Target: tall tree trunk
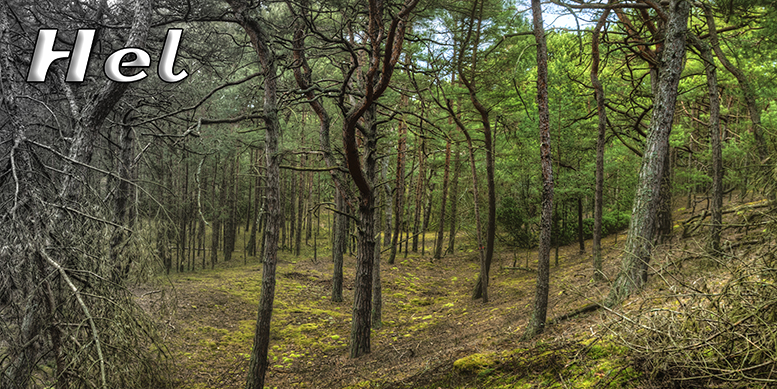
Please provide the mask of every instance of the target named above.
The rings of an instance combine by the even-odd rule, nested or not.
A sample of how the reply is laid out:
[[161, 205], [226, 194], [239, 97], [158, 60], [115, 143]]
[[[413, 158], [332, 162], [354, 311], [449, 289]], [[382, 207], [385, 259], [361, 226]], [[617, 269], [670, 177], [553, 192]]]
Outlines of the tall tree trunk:
[[[405, 190], [404, 174], [405, 176], [405, 150], [407, 126], [403, 119], [399, 125], [399, 138], [397, 148], [398, 152], [397, 156], [396, 183], [394, 194], [394, 202], [395, 216], [393, 237], [388, 264], [394, 264], [397, 250], [397, 246], [399, 244], [400, 227], [402, 222], [403, 208], [403, 199]], [[407, 106], [407, 96], [402, 95], [403, 106]]]
[[486, 169], [487, 177], [488, 199], [487, 229], [486, 234], [485, 269], [485, 275], [483, 275], [483, 271], [481, 266], [481, 281], [483, 284], [483, 302], [488, 303], [486, 291], [488, 285], [487, 283], [494, 252], [496, 223], [496, 203], [494, 146], [492, 138], [492, 131], [487, 116], [481, 110], [481, 116], [483, 116], [484, 145], [486, 149]]
[[278, 233], [280, 222], [280, 158], [278, 144], [281, 128], [277, 104], [277, 74], [275, 54], [269, 46], [270, 39], [260, 21], [249, 15], [250, 11], [247, 5], [236, 0], [227, 0], [231, 7], [235, 12], [235, 16], [248, 35], [265, 71], [264, 86], [263, 120], [265, 124], [265, 140], [266, 178], [266, 215], [267, 219], [264, 237], [264, 258], [262, 274], [262, 286], [253, 346], [250, 358], [246, 389], [263, 389], [267, 369], [269, 365], [268, 354], [271, 319], [272, 315], [276, 281], [275, 277], [277, 261]]
[[120, 149], [118, 165], [118, 175], [120, 179], [118, 183], [114, 200], [114, 223], [122, 227], [114, 229], [110, 244], [110, 253], [111, 261], [114, 267], [114, 282], [119, 282], [126, 279], [132, 263], [132, 256], [128, 256], [126, 263], [122, 263], [121, 253], [126, 241], [126, 232], [125, 227], [131, 229], [133, 221], [129, 214], [131, 207], [130, 203], [134, 198], [135, 187], [130, 184], [134, 177], [134, 130], [129, 123], [130, 117], [129, 113], [124, 116], [124, 120], [118, 142]]
[[[330, 175], [335, 185], [335, 210], [333, 230], [332, 249], [333, 271], [331, 299], [335, 302], [342, 302], [343, 268], [343, 259], [347, 230], [347, 207], [346, 188], [343, 175], [337, 169], [332, 154], [330, 142], [330, 129], [331, 119], [320, 100], [316, 96], [310, 86], [312, 75], [312, 70], [306, 59], [304, 48], [305, 29], [308, 27], [301, 17], [296, 23], [294, 36], [292, 42], [293, 51], [292, 53], [296, 66], [293, 67], [293, 73], [298, 86], [303, 90], [310, 106], [319, 118], [319, 140], [325, 163], [330, 170]], [[307, 15], [308, 7], [307, 2], [303, 1], [300, 11], [302, 15]]]
[[475, 287], [473, 291], [473, 299], [477, 299], [483, 297], [484, 291], [487, 290], [487, 276], [485, 286], [483, 282], [483, 275], [486, 274], [486, 265], [485, 252], [482, 237], [482, 224], [480, 214], [480, 204], [477, 172], [473, 145], [472, 140], [467, 130], [462, 125], [462, 132], [465, 136], [467, 142], [470, 166], [473, 183], [473, 205], [476, 224], [476, 237], [480, 267], [480, 274], [477, 279]]
[[283, 250], [286, 248], [287, 226], [288, 226], [287, 219], [288, 210], [287, 207], [288, 188], [286, 188], [283, 181], [279, 179], [279, 187], [280, 195], [279, 199], [280, 215], [280, 219], [279, 246], [279, 250]]
[[332, 255], [334, 266], [332, 284], [332, 289], [331, 298], [333, 302], [343, 302], [342, 294], [343, 284], [343, 261], [345, 242], [347, 231], [346, 201], [345, 197], [341, 190], [335, 189], [335, 205], [336, 213], [334, 219], [334, 230], [332, 246]]
[[689, 37], [692, 44], [698, 49], [705, 64], [705, 71], [708, 89], [708, 97], [710, 106], [709, 121], [710, 143], [712, 162], [711, 178], [712, 178], [710, 239], [709, 250], [712, 255], [719, 255], [722, 224], [723, 181], [723, 172], [720, 127], [720, 99], [717, 84], [717, 74], [716, 67], [710, 46], [696, 36], [691, 34]]
[[[213, 217], [211, 243], [211, 254], [210, 259], [211, 265], [211, 269], [213, 269], [218, 260], [218, 256], [220, 237], [222, 215], [221, 214], [221, 201], [217, 201], [217, 188], [216, 184], [218, 176], [218, 163], [219, 161], [218, 154], [214, 160], [214, 170], [212, 184], [212, 194], [211, 192], [212, 199], [211, 201], [213, 205]], [[223, 187], [219, 189], [223, 191]]]
[[260, 154], [257, 149], [254, 154], [256, 158], [252, 161], [253, 167], [253, 173], [256, 175], [254, 185], [255, 185], [254, 194], [254, 206], [253, 204], [254, 214], [251, 220], [251, 223], [248, 246], [248, 256], [256, 256], [257, 250], [257, 244], [256, 239], [258, 231], [258, 223], [263, 210], [261, 206], [262, 202], [261, 181], [259, 166], [258, 165]]
[[460, 156], [459, 147], [457, 146], [454, 151], [453, 178], [451, 182], [451, 187], [450, 200], [451, 204], [450, 209], [450, 225], [448, 246], [446, 252], [449, 254], [454, 254], [455, 250], [455, 238], [457, 230], [457, 224], [458, 222], [457, 217], [458, 195], [459, 197], [458, 189], [460, 169]]
[[[300, 173], [299, 176], [298, 188], [297, 201], [297, 226], [295, 246], [295, 256], [300, 256], [303, 228], [304, 202], [305, 196], [305, 192], [310, 192], [303, 189], [306, 187], [304, 173]], [[301, 162], [301, 165], [304, 166], [304, 162]]]
[[239, 160], [240, 158], [239, 153], [236, 153], [233, 163], [233, 177], [230, 201], [230, 209], [231, 207], [230, 215], [231, 223], [230, 221], [231, 232], [230, 245], [233, 252], [236, 248], [236, 242], [240, 224], [238, 218], [238, 206], [239, 184], [240, 164]]
[[181, 179], [181, 193], [178, 194], [183, 197], [178, 199], [179, 218], [178, 241], [178, 260], [177, 269], [180, 273], [184, 270], [184, 263], [186, 260], [187, 230], [190, 213], [187, 206], [189, 197], [188, 188], [189, 167], [187, 158], [184, 156], [182, 163], [184, 164], [184, 174], [178, 179]]
[[606, 138], [606, 131], [607, 119], [605, 106], [604, 89], [598, 77], [600, 61], [599, 40], [600, 34], [610, 12], [610, 9], [605, 9], [599, 19], [592, 34], [592, 61], [590, 77], [594, 89], [594, 93], [597, 105], [597, 114], [598, 118], [597, 133], [595, 183], [594, 208], [593, 253], [593, 260], [594, 272], [593, 276], [595, 281], [600, 281], [604, 279], [602, 264], [601, 242], [602, 234], [603, 201], [604, 181], [604, 154]]
[[205, 236], [206, 224], [204, 219], [200, 218], [198, 222], [199, 224], [197, 242], [198, 240], [197, 247], [197, 252], [201, 259], [201, 266], [202, 270], [205, 270], [207, 265], [206, 266], [205, 243]]
[[734, 66], [728, 59], [721, 49], [717, 33], [715, 18], [712, 12], [710, 5], [706, 3], [702, 3], [710, 37], [710, 44], [720, 62], [737, 80], [744, 96], [753, 127], [753, 132], [755, 137], [758, 154], [762, 161], [769, 157], [766, 142], [763, 133], [763, 127], [761, 123], [761, 114], [756, 99], [756, 93], [749, 81], [747, 75], [740, 69]]
[[[410, 164], [410, 171], [408, 174], [408, 180], [406, 184], [407, 189], [404, 201], [405, 206], [403, 212], [403, 228], [405, 236], [403, 240], [405, 247], [404, 258], [407, 258], [409, 251], [409, 246], [411, 238], [411, 232], [410, 230], [411, 226], [410, 222], [411, 218], [411, 198], [414, 197], [412, 188], [415, 188], [414, 175], [413, 173], [415, 169], [415, 156], [414, 154]], [[401, 250], [401, 242], [400, 244], [400, 252]]]
[[[130, 84], [108, 80], [93, 94], [72, 119], [75, 126], [72, 137], [72, 141], [67, 160], [87, 165], [91, 162], [96, 136], [105, 119], [122, 97], [128, 88]], [[126, 42], [124, 47], [140, 48], [145, 47], [145, 43], [150, 26], [151, 5], [147, 0], [137, 0], [133, 22]], [[73, 163], [64, 164], [62, 175], [64, 179], [61, 188], [60, 197], [73, 204], [79, 201], [85, 183], [87, 167]], [[70, 107], [82, 106], [79, 102], [68, 96]]]
[[[244, 230], [244, 235], [249, 233], [251, 226], [251, 222], [254, 210], [253, 207], [254, 202], [252, 201], [254, 193], [253, 192], [253, 188], [249, 179], [248, 187], [249, 191], [248, 193], [246, 222]], [[245, 176], [250, 177], [250, 172], [253, 168], [254, 160], [255, 160], [253, 148], [249, 148], [249, 157], [248, 162], [249, 172]], [[248, 243], [251, 238], [244, 239], [245, 247], [244, 247], [246, 251], [250, 251], [248, 247]]]
[[312, 236], [313, 232], [313, 216], [314, 218], [313, 209], [314, 205], [313, 198], [314, 189], [313, 178], [313, 172], [308, 172], [307, 177], [307, 188], [306, 192], [308, 196], [307, 196], [305, 201], [306, 205], [305, 204], [307, 222], [306, 225], [306, 245], [309, 245], [309, 241]]
[[[373, 261], [372, 298], [371, 324], [373, 329], [380, 329], [382, 326], [382, 290], [380, 265], [381, 255], [381, 240], [378, 236], [375, 240], [374, 256]], [[390, 196], [386, 195], [384, 191], [382, 204], [387, 204], [391, 201]], [[377, 224], [378, 213], [376, 211], [375, 216], [375, 223]]]
[[578, 197], [577, 199], [578, 229], [579, 251], [581, 255], [585, 253], [585, 244], [583, 224], [583, 201], [582, 197]]
[[626, 245], [624, 251], [621, 270], [612, 287], [605, 304], [611, 306], [618, 304], [632, 292], [641, 288], [646, 281], [649, 260], [651, 256], [659, 197], [659, 193], [664, 172], [664, 159], [668, 151], [668, 141], [673, 119], [679, 81], [683, 66], [683, 59], [685, 52], [686, 35], [690, 4], [685, 0], [671, 0], [666, 13], [670, 16], [667, 22], [664, 46], [658, 71], [658, 78], [649, 135], [646, 142]]
[[232, 229], [230, 225], [231, 215], [231, 206], [230, 201], [232, 184], [231, 186], [230, 176], [232, 171], [231, 162], [231, 152], [225, 160], [224, 169], [220, 191], [220, 202], [223, 206], [222, 211], [220, 216], [222, 220], [221, 226], [222, 228], [222, 240], [221, 244], [223, 260], [226, 262], [231, 260], [232, 247], [230, 247], [230, 232]]
[[659, 205], [656, 217], [656, 226], [657, 242], [662, 243], [668, 240], [671, 236], [673, 227], [672, 214], [672, 177], [671, 170], [672, 166], [671, 151], [671, 147], [664, 157], [663, 165], [664, 165], [660, 191], [659, 195], [660, 197]]
[[[381, 97], [388, 87], [403, 46], [407, 18], [419, 0], [407, 0], [399, 11], [392, 15], [389, 29], [385, 29], [383, 3], [376, 0], [367, 0], [368, 30], [363, 38], [369, 49], [361, 52], [367, 59], [360, 62], [356, 56], [351, 64], [353, 71], [360, 70], [355, 80], [360, 83], [362, 97], [348, 108], [343, 127], [343, 137], [344, 153], [348, 170], [355, 185], [359, 192], [359, 234], [355, 285], [350, 347], [350, 357], [355, 358], [370, 352], [370, 333], [372, 281], [375, 241], [374, 202], [374, 192], [373, 188], [375, 175], [377, 137], [375, 111], [375, 102]], [[363, 119], [362, 131], [364, 140], [364, 170], [356, 138], [357, 123]], [[361, 70], [367, 63], [369, 66], [365, 74], [361, 74]], [[353, 45], [353, 33], [350, 38]], [[341, 105], [341, 109], [345, 110], [345, 106]]]
[[[435, 184], [431, 183], [429, 187], [428, 195], [424, 210], [423, 222], [421, 228], [422, 239], [421, 240], [421, 256], [425, 255], [425, 250], [426, 246], [425, 241], [426, 232], [427, 232], [431, 214], [432, 203]], [[433, 171], [429, 180], [434, 176]]]
[[289, 217], [289, 252], [293, 253], [297, 227], [297, 219], [296, 200], [299, 196], [296, 177], [291, 170], [288, 175], [289, 189], [288, 201]]
[[537, 86], [537, 97], [540, 143], [541, 164], [543, 181], [542, 198], [542, 211], [540, 225], [540, 239], [538, 253], [538, 274], [533, 314], [526, 332], [526, 337], [534, 337], [544, 331], [547, 313], [549, 285], [549, 258], [551, 243], [551, 223], [553, 204], [553, 173], [551, 157], [550, 129], [547, 84], [547, 48], [540, 4], [540, 0], [531, 0], [535, 41], [537, 45], [537, 61], [538, 65]]
[[354, 124], [354, 129], [345, 131], [344, 142], [348, 156], [349, 171], [353, 174], [360, 192], [359, 206], [358, 210], [359, 220], [357, 231], [357, 264], [354, 288], [354, 300], [350, 341], [350, 355], [352, 359], [371, 352], [370, 341], [371, 315], [372, 311], [373, 263], [375, 259], [375, 237], [374, 180], [377, 155], [377, 135], [375, 117], [375, 107], [371, 106], [363, 113], [364, 121], [364, 129], [363, 134], [365, 139], [364, 174], [361, 168], [355, 139], [355, 121], [351, 119], [346, 122]]
[[[423, 201], [425, 185], [424, 179], [426, 174], [425, 169], [425, 138], [422, 138], [419, 149], [419, 166], [418, 179], [416, 187], [414, 212], [415, 210], [413, 229], [413, 239], [412, 252], [418, 252], [418, 242], [420, 233], [421, 215], [423, 207]], [[423, 136], [423, 132], [421, 132], [420, 136]]]
[[[478, 90], [475, 85], [476, 79], [476, 70], [478, 62], [478, 54], [480, 47], [485, 1], [475, 2], [471, 5], [470, 22], [457, 61], [457, 72], [460, 81], [468, 90], [471, 103], [480, 115], [483, 127], [484, 141], [486, 152], [486, 167], [488, 195], [488, 205], [485, 253], [481, 257], [481, 268], [479, 280], [474, 292], [474, 296], [482, 296], [484, 304], [488, 302], [488, 296], [487, 292], [489, 272], [493, 255], [495, 235], [496, 209], [494, 173], [494, 163], [492, 133], [489, 115], [490, 110], [483, 105], [477, 95]], [[464, 55], [470, 45], [472, 49], [470, 70], [472, 74], [467, 74], [463, 65]], [[457, 124], [465, 133], [469, 145], [471, 145], [471, 140], [464, 130], [465, 127], [458, 116], [454, 114], [450, 101], [447, 101], [448, 109]]]
[[[389, 247], [392, 243], [392, 230], [393, 208], [393, 202], [387, 201], [385, 205], [385, 214], [383, 244]], [[388, 172], [389, 158], [385, 157], [383, 160], [382, 169], [382, 180], [387, 183], [383, 186], [386, 198], [391, 198], [391, 188], [387, 181]]]
[[440, 259], [442, 257], [443, 247], [445, 220], [445, 212], [449, 180], [449, 179], [451, 148], [451, 141], [450, 137], [446, 137], [445, 161], [440, 204], [440, 216], [438, 224], [438, 228], [434, 255], [432, 256], [436, 259]]

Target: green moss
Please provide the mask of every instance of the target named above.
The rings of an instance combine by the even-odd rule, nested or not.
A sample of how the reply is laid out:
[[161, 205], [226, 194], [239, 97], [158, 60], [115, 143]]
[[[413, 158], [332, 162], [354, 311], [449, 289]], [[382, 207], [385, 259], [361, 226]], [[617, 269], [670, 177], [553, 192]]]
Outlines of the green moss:
[[453, 364], [454, 368], [459, 371], [465, 373], [473, 373], [480, 374], [488, 369], [492, 369], [496, 362], [493, 354], [476, 353], [457, 360]]
[[365, 389], [372, 388], [374, 387], [372, 382], [370, 381], [362, 381], [358, 383], [357, 384], [345, 387], [344, 389]]
[[435, 302], [431, 299], [427, 298], [414, 298], [410, 300], [410, 303], [419, 306], [428, 306], [433, 304]]

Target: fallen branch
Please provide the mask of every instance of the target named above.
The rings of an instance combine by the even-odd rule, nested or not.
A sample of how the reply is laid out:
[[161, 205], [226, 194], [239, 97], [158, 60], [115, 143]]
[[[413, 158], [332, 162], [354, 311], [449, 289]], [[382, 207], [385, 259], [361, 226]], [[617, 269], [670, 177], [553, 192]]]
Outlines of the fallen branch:
[[535, 272], [538, 270], [532, 268], [524, 267], [516, 266], [518, 267], [503, 267], [503, 269], [516, 270], [526, 271], [531, 272]]
[[80, 294], [77, 287], [73, 283], [66, 271], [43, 250], [38, 248], [38, 253], [52, 266], [56, 269], [73, 292], [75, 297], [82, 309], [90, 325], [92, 333], [92, 338], [95, 344], [100, 365], [101, 385], [102, 389], [107, 389], [106, 375], [105, 370], [105, 360], [103, 356], [101, 345], [96, 326], [94, 320]]
[[564, 321], [585, 313], [593, 312], [603, 307], [600, 303], [591, 303], [575, 310], [562, 315], [553, 319], [548, 322], [551, 324], [556, 324], [562, 321]]

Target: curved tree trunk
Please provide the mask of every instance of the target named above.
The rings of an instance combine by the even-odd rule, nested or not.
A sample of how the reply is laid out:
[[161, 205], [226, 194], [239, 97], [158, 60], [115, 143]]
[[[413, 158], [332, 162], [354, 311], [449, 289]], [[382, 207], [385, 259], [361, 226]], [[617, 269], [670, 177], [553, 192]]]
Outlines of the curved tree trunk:
[[[485, 107], [477, 96], [477, 89], [475, 85], [475, 73], [478, 62], [478, 55], [482, 30], [485, 1], [474, 1], [472, 7], [467, 32], [457, 59], [457, 71], [460, 81], [468, 90], [471, 103], [479, 114], [483, 126], [484, 144], [486, 151], [486, 165], [488, 196], [488, 207], [485, 252], [481, 257], [480, 276], [473, 295], [475, 298], [482, 297], [484, 303], [488, 303], [488, 280], [490, 267], [493, 256], [495, 237], [496, 206], [495, 199], [494, 164], [492, 133], [489, 115], [490, 110]], [[466, 74], [463, 65], [465, 47], [469, 47], [470, 43], [472, 48], [470, 75]], [[457, 116], [452, 116], [460, 128], [464, 129], [464, 125]], [[448, 110], [453, 115], [453, 110], [448, 101]], [[471, 146], [471, 139], [467, 139]]]
[[634, 291], [642, 288], [647, 278], [648, 264], [650, 260], [654, 238], [657, 211], [660, 198], [659, 194], [664, 171], [664, 160], [668, 151], [668, 142], [673, 120], [678, 85], [683, 66], [683, 60], [685, 52], [686, 34], [690, 5], [687, 0], [671, 0], [667, 10], [668, 18], [666, 30], [666, 37], [658, 72], [650, 130], [646, 143], [637, 189], [635, 196], [632, 216], [622, 262], [622, 268], [611, 289], [605, 304], [611, 307], [619, 303]]
[[762, 161], [768, 158], [768, 152], [763, 134], [763, 127], [761, 123], [761, 119], [760, 110], [757, 104], [755, 91], [751, 85], [746, 74], [740, 69], [734, 66], [728, 59], [721, 49], [717, 33], [715, 18], [709, 5], [705, 3], [702, 3], [709, 33], [711, 49], [713, 50], [723, 66], [736, 78], [742, 90], [747, 107], [750, 115], [758, 153]]
[[[359, 187], [361, 195], [359, 203], [359, 219], [357, 231], [357, 263], [354, 290], [354, 298], [351, 331], [350, 356], [354, 358], [371, 352], [370, 339], [370, 333], [372, 313], [373, 284], [375, 253], [375, 204], [373, 183], [375, 176], [377, 154], [377, 130], [375, 126], [375, 107], [371, 106], [364, 114], [364, 127], [365, 149], [363, 182]], [[355, 150], [355, 139], [348, 135], [345, 140], [347, 150]], [[360, 163], [357, 156], [356, 160], [348, 159], [349, 169], [353, 172], [352, 163]], [[356, 167], [361, 173], [361, 165]]]

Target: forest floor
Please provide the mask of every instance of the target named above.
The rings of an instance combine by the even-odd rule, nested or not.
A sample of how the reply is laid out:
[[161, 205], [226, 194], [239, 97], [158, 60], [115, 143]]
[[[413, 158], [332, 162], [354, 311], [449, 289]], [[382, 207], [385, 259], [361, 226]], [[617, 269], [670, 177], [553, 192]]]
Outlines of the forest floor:
[[[417, 388], [648, 387], [624, 346], [616, 340], [611, 329], [612, 318], [599, 310], [549, 324], [542, 336], [529, 340], [521, 339], [532, 313], [536, 280], [537, 251], [500, 251], [494, 255], [487, 305], [470, 297], [479, 269], [476, 253], [462, 244], [463, 251], [432, 261], [431, 252], [399, 254], [394, 265], [382, 264], [383, 306], [383, 326], [371, 334], [372, 353], [354, 360], [348, 357], [355, 258], [346, 256], [344, 301], [336, 304], [330, 300], [332, 265], [328, 256], [313, 260], [312, 251], [296, 257], [284, 250], [280, 256], [270, 344], [270, 367], [265, 385], [271, 388]], [[245, 259], [237, 253], [230, 262], [217, 264], [216, 268], [176, 274], [155, 285], [149, 284], [137, 290], [140, 303], [160, 319], [163, 334], [175, 364], [177, 388], [239, 388], [244, 386], [261, 285], [261, 266], [255, 258]], [[558, 265], [551, 250], [551, 274], [548, 315], [549, 321], [603, 298], [608, 290], [608, 282], [592, 282], [591, 240], [581, 255], [578, 243], [558, 248]], [[653, 268], [668, 266], [677, 257], [699, 245], [700, 234], [681, 240], [682, 223], [676, 222], [674, 242], [655, 252]], [[603, 238], [605, 274], [611, 279], [618, 273], [625, 232]], [[675, 220], [688, 219], [691, 215], [683, 209], [676, 211]]]

